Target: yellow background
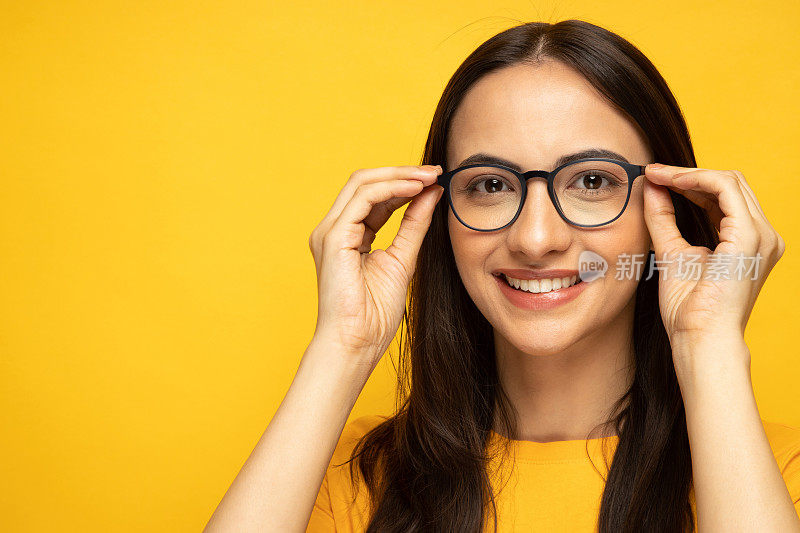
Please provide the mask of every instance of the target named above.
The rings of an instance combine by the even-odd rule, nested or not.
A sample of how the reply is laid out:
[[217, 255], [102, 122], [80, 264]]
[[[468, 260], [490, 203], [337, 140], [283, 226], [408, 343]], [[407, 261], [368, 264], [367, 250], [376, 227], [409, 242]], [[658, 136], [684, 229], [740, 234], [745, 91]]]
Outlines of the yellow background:
[[[787, 251], [765, 286], [747, 329], [755, 390], [762, 417], [800, 427], [800, 355], [797, 348], [800, 228], [798, 224], [798, 85], [800, 3], [729, 1], [713, 7], [701, 2], [487, 1], [235, 2], [26, 2], [3, 3], [0, 21], [0, 177], [0, 429], [0, 529], [7, 531], [200, 531], [281, 402], [314, 327], [316, 308], [315, 270], [306, 240], [353, 169], [418, 163], [436, 101], [455, 68], [482, 40], [521, 21], [581, 18], [620, 33], [642, 49], [666, 77], [686, 115], [701, 167], [741, 170], [752, 185], [768, 217], [787, 242]], [[390, 359], [384, 356], [351, 415], [391, 412], [394, 384]], [[397, 212], [374, 246], [386, 247], [400, 220]]]

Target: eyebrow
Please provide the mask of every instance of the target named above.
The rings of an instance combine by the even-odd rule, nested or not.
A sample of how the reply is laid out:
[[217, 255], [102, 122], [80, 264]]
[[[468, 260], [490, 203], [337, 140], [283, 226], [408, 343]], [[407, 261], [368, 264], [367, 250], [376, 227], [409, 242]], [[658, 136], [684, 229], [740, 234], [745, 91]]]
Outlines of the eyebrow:
[[[590, 148], [581, 151], [561, 156], [556, 162], [554, 168], [576, 160], [587, 158], [606, 158], [618, 160], [628, 163], [630, 162], [620, 154], [610, 150], [601, 148]], [[472, 164], [497, 164], [508, 167], [522, 173], [522, 169], [518, 164], [500, 157], [484, 153], [476, 153], [468, 157], [459, 163], [455, 168]]]

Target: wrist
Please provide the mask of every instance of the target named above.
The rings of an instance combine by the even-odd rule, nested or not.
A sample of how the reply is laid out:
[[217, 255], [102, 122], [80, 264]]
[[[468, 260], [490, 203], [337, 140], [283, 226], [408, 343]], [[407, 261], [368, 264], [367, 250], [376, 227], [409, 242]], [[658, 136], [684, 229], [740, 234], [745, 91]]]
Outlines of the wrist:
[[736, 374], [750, 376], [750, 351], [741, 334], [736, 332], [725, 333], [720, 332], [712, 335], [706, 335], [678, 336], [670, 340], [672, 347], [672, 352], [676, 373], [683, 389], [697, 386], [704, 387], [716, 376]]
[[742, 332], [735, 330], [723, 330], [711, 332], [696, 332], [676, 334], [670, 336], [670, 343], [672, 348], [673, 354], [685, 354], [688, 356], [694, 353], [702, 353], [726, 350], [742, 351], [748, 349]]
[[375, 350], [367, 346], [358, 347], [342, 343], [338, 336], [319, 332], [315, 332], [306, 350], [303, 358], [319, 361], [326, 366], [330, 366], [342, 372], [357, 375], [366, 373], [366, 378], [372, 371], [381, 357], [375, 356]]

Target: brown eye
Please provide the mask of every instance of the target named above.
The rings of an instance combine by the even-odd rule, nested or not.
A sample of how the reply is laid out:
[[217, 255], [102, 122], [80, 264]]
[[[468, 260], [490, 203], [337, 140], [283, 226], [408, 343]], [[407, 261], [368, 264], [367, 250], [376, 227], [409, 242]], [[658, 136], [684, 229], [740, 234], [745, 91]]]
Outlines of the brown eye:
[[590, 190], [606, 189], [619, 186], [618, 181], [612, 177], [607, 177], [598, 173], [590, 172], [584, 174], [576, 179], [573, 183], [573, 187], [577, 189]]
[[489, 178], [491, 179], [486, 179], [479, 182], [476, 187], [480, 192], [493, 193], [500, 192], [503, 190], [503, 186], [506, 185], [503, 181], [493, 178]]
[[508, 182], [501, 178], [496, 176], [487, 176], [485, 175], [473, 180], [467, 190], [484, 194], [496, 194], [496, 193], [513, 191], [513, 189]]
[[591, 189], [595, 189], [599, 188], [602, 184], [603, 178], [595, 175], [587, 175], [583, 177], [582, 184], [584, 188]]

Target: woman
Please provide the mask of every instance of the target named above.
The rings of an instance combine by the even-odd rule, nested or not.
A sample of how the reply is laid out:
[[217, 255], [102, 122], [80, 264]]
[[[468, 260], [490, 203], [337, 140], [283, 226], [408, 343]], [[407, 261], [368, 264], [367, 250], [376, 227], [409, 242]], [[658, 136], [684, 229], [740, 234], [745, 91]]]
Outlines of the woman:
[[[308, 241], [317, 266], [319, 302], [316, 330], [285, 399], [209, 523], [207, 530], [342, 531], [663, 531], [708, 530], [800, 531], [800, 430], [760, 419], [753, 396], [744, 328], [758, 292], [785, 248], [740, 171], [698, 169], [687, 129], [675, 99], [657, 70], [635, 47], [617, 35], [587, 22], [568, 20], [556, 24], [530, 23], [511, 28], [488, 40], [466, 59], [448, 83], [433, 119], [422, 166], [367, 168], [354, 172]], [[408, 330], [401, 354], [398, 412], [393, 417], [365, 416], [345, 425], [358, 394], [403, 321]], [[758, 258], [748, 277], [676, 276], [679, 258], [693, 255], [703, 274], [718, 272], [726, 257]], [[376, 233], [393, 211], [410, 200], [396, 237], [387, 250], [370, 250]], [[612, 276], [622, 257], [647, 259], [641, 276]], [[587, 269], [581, 263], [587, 255], [609, 263]]]

